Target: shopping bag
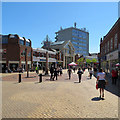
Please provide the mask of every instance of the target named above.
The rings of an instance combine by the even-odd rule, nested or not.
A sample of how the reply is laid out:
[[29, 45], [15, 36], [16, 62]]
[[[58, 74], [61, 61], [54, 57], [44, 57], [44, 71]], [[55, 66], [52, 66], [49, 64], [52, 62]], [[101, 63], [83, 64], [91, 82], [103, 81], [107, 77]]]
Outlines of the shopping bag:
[[98, 91], [98, 84], [96, 84], [96, 88]]

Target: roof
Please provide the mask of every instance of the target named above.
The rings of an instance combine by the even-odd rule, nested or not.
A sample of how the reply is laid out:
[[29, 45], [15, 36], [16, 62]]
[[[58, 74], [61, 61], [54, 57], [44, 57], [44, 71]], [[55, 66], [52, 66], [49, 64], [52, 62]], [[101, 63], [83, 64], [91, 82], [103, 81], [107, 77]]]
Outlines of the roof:
[[59, 45], [64, 43], [64, 41], [56, 41], [58, 42], [54, 42], [49, 45]]
[[58, 33], [65, 30], [71, 29], [75, 29], [79, 31], [86, 32], [84, 33], [89, 33], [88, 30], [84, 30], [82, 27], [81, 29], [73, 27], [68, 27], [70, 28], [67, 28], [60, 30], [57, 32], [54, 33]]
[[56, 42], [54, 43], [60, 43], [58, 44], [52, 44], [49, 46], [53, 49], [57, 49], [56, 50], [58, 49], [61, 50], [67, 43], [71, 43], [72, 47], [74, 48], [70, 40], [66, 41], [62, 41]]
[[50, 54], [56, 54], [56, 52], [51, 51], [41, 48], [33, 48], [33, 51], [45, 53], [48, 52]]

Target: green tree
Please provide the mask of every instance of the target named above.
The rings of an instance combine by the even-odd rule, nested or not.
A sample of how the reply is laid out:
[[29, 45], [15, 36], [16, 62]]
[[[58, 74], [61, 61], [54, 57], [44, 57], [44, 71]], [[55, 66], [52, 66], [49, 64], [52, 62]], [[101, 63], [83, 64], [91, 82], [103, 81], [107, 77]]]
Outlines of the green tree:
[[98, 62], [97, 61], [97, 59], [93, 58], [92, 61], [94, 63]]
[[86, 59], [86, 63], [90, 64], [92, 61], [90, 59]]
[[79, 58], [77, 61], [79, 64], [83, 62], [84, 60], [84, 58]]

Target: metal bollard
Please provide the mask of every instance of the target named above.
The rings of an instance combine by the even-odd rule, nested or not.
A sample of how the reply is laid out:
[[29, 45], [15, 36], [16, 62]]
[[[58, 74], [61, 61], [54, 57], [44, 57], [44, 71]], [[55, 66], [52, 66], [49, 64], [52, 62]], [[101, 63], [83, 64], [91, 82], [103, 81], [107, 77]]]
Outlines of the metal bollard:
[[43, 82], [42, 81], [42, 74], [39, 74], [39, 83]]
[[19, 84], [21, 81], [21, 74], [19, 72]]

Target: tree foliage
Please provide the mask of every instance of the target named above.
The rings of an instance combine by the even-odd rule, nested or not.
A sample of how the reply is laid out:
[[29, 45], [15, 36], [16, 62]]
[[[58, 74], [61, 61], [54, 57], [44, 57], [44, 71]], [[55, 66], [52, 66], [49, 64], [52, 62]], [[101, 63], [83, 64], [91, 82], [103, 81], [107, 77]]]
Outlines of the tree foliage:
[[92, 61], [90, 59], [86, 59], [86, 63], [91, 63]]
[[83, 58], [79, 58], [77, 61], [80, 63], [84, 61], [84, 59]]
[[92, 61], [94, 63], [98, 62], [97, 61], [97, 59], [93, 58]]

